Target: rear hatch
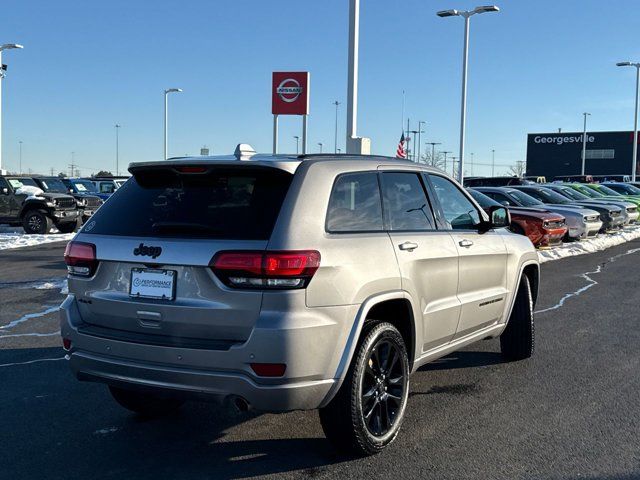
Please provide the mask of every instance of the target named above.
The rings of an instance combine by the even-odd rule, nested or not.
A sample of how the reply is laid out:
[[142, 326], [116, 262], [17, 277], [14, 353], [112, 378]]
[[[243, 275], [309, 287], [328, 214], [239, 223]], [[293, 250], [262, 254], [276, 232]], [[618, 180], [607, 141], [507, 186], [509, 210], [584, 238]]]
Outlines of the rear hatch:
[[223, 251], [265, 250], [293, 175], [277, 168], [247, 165], [237, 166], [189, 166], [168, 167], [150, 167], [134, 172], [134, 177], [116, 191], [83, 228], [74, 241], [94, 246], [96, 261], [87, 277], [70, 274], [70, 292], [76, 295], [80, 315], [84, 323], [81, 327], [87, 334], [149, 344], [198, 348], [227, 348], [248, 338], [258, 318], [263, 294], [259, 289], [236, 289], [226, 286], [210, 268], [213, 257]]

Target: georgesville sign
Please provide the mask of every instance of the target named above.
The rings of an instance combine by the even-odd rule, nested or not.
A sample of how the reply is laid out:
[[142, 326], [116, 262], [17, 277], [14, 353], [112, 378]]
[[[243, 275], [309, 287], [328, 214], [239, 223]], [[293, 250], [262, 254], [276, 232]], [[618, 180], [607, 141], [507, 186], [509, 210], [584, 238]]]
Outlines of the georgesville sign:
[[309, 72], [273, 72], [272, 87], [272, 114], [277, 115], [308, 115], [309, 111], [309, 96], [310, 76]]

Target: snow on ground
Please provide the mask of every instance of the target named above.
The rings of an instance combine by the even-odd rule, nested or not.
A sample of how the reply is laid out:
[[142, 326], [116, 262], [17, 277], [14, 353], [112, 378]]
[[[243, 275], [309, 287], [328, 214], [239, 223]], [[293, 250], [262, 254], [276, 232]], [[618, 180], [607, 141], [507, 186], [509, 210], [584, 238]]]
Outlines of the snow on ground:
[[2, 225], [0, 228], [0, 250], [12, 249], [43, 244], [48, 243], [62, 241], [69, 241], [74, 235], [73, 233], [69, 234], [59, 234], [54, 228], [53, 233], [46, 235], [41, 235], [35, 234], [31, 235], [25, 234], [22, 227], [13, 227]]
[[575, 242], [565, 243], [559, 246], [549, 249], [539, 250], [538, 255], [541, 263], [558, 259], [590, 253], [603, 250], [633, 240], [640, 238], [640, 226], [627, 227], [622, 231], [610, 234], [602, 234], [595, 238]]

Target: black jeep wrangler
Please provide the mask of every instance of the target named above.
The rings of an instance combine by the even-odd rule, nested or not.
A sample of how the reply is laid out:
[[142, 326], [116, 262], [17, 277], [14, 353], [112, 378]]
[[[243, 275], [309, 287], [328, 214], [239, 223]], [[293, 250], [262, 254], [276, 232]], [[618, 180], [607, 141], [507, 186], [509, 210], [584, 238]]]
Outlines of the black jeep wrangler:
[[78, 207], [81, 211], [81, 216], [83, 225], [88, 220], [103, 202], [103, 200], [97, 196], [86, 192], [75, 192], [73, 188], [68, 188], [59, 177], [42, 177], [32, 177], [38, 186], [40, 188], [46, 193], [62, 193], [67, 194], [75, 198]]
[[15, 226], [22, 225], [27, 234], [44, 234], [49, 233], [53, 225], [62, 233], [70, 233], [76, 230], [81, 224], [81, 210], [79, 210], [75, 199], [70, 195], [54, 193], [44, 193], [32, 178], [16, 176], [0, 176], [0, 222]]

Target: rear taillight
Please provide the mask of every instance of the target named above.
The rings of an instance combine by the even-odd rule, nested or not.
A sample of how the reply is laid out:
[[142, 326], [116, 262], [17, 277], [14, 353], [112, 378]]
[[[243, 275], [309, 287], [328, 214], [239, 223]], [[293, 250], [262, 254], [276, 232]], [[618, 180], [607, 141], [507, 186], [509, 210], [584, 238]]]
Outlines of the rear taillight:
[[280, 251], [276, 252], [254, 251], [236, 251], [218, 252], [211, 262], [211, 268], [218, 278], [228, 286], [240, 288], [277, 289], [293, 289], [306, 287], [320, 265], [320, 252], [310, 250], [303, 251]]
[[66, 263], [69, 274], [88, 277], [94, 275], [98, 262], [96, 258], [96, 249], [95, 245], [88, 243], [71, 241], [67, 245], [64, 255], [65, 263]]

